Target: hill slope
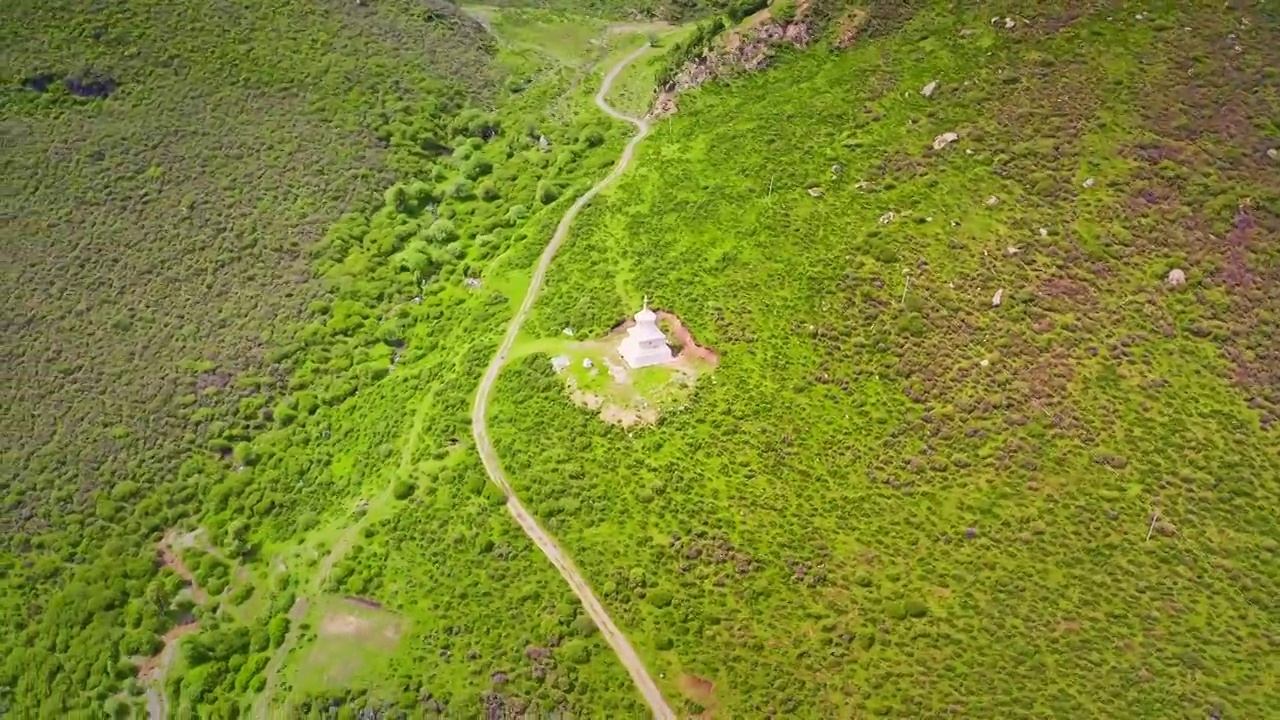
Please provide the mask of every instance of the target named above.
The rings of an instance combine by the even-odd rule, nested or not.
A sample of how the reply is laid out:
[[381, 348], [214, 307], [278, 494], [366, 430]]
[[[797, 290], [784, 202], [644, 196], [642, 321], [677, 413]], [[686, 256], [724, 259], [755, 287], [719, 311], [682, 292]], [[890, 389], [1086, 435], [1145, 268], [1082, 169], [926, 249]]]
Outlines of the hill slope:
[[[492, 98], [502, 76], [484, 29], [443, 4], [383, 3], [373, 9], [349, 3], [229, 2], [177, 5], [140, 0], [123, 4], [20, 3], [6, 9], [0, 65], [3, 78], [4, 175], [11, 188], [0, 199], [8, 261], [5, 265], [4, 458], [4, 625], [36, 631], [27, 644], [15, 633], [8, 640], [60, 653], [41, 689], [9, 682], [21, 696], [77, 708], [80, 693], [119, 673], [110, 612], [152, 575], [146, 535], [200, 509], [197, 489], [179, 480], [179, 465], [208, 433], [208, 415], [242, 433], [265, 426], [260, 416], [236, 421], [237, 393], [276, 386], [285, 375], [272, 353], [287, 328], [324, 289], [313, 278], [308, 250], [342, 212], [369, 206], [404, 167], [404, 153], [389, 147], [391, 119], [411, 112], [429, 128], [446, 119], [447, 109]], [[52, 628], [80, 628], [86, 608], [97, 608], [100, 620], [84, 646]], [[145, 626], [123, 655], [140, 653], [155, 639]], [[12, 658], [14, 672], [42, 668], [43, 660]], [[62, 597], [73, 577], [107, 596], [94, 598], [79, 584]], [[137, 560], [124, 588], [120, 556]]]
[[[72, 473], [107, 486], [129, 472], [110, 458], [123, 446], [140, 455], [182, 435], [170, 411], [184, 363], [211, 362], [227, 375], [263, 362], [273, 329], [315, 297], [305, 253], [339, 213], [362, 205], [391, 183], [381, 112], [403, 103], [443, 104], [491, 94], [496, 80], [488, 40], [479, 26], [456, 17], [446, 23], [405, 6], [374, 10], [339, 2], [310, 13], [294, 2], [220, 3], [192, 6], [137, 2], [87, 13], [77, 4], [18, 5], [4, 37], [3, 74], [16, 80], [51, 76], [51, 91], [7, 90], [5, 174], [16, 186], [4, 199], [5, 237], [13, 238], [7, 304], [13, 342], [5, 344], [5, 363], [20, 381], [5, 405], [23, 434], [14, 440], [24, 465], [50, 463], [40, 474]], [[63, 78], [99, 75], [115, 86], [109, 99], [88, 102], [62, 90]]]
[[[141, 1], [96, 8], [46, 2], [15, 7], [3, 35], [5, 174], [13, 189], [0, 202], [12, 260], [5, 265], [6, 374], [0, 617], [10, 631], [0, 642], [0, 709], [40, 718], [137, 709], [165, 694], [177, 715], [243, 713], [267, 683], [284, 640], [308, 659], [307, 623], [326, 628], [324, 611], [344, 605], [314, 592], [349, 587], [372, 595], [369, 576], [342, 562], [346, 550], [378, 535], [391, 506], [429, 485], [431, 499], [404, 510], [400, 560], [422, 543], [396, 590], [379, 592], [405, 655], [348, 681], [298, 685], [297, 705], [379, 689], [375, 704], [428, 696], [441, 707], [480, 708], [491, 676], [524, 660], [525, 647], [570, 634], [576, 615], [569, 595], [484, 491], [483, 475], [454, 441], [466, 436], [465, 409], [487, 345], [505, 317], [504, 293], [540, 248], [524, 246], [560, 215], [556, 202], [607, 169], [621, 137], [575, 93], [594, 48], [573, 47], [575, 65], [554, 65], [535, 52], [512, 51], [450, 5], [430, 3], [219, 3], [179, 7]], [[586, 637], [567, 647], [582, 662], [549, 673], [558, 684], [535, 693], [530, 677], [513, 678], [497, 696], [565, 708], [587, 703], [585, 688], [628, 694], [624, 674]], [[455, 666], [422, 636], [470, 645]], [[487, 544], [503, 553], [498, 567], [474, 550]], [[472, 289], [463, 280], [491, 273], [492, 288]], [[183, 575], [173, 551], [195, 574]]]
[[[1277, 269], [1277, 11], [1034, 2], [960, 13], [944, 2], [873, 3], [851, 9], [818, 0], [771, 9], [831, 21], [804, 51], [781, 45], [770, 67], [694, 89], [642, 145], [635, 169], [580, 217], [520, 347], [604, 333], [649, 294], [722, 356], [686, 407], [651, 427], [619, 431], [573, 405], [542, 355], [504, 371], [492, 401], [491, 432], [515, 488], [570, 552], [673, 700], [720, 717], [1262, 716], [1275, 704], [1277, 430]], [[7, 330], [0, 612], [0, 711], [40, 717], [135, 713], [159, 706], [182, 718], [346, 713], [636, 715], [640, 697], [567, 588], [510, 521], [467, 439], [470, 398], [563, 208], [607, 171], [627, 133], [589, 105], [600, 65], [643, 42], [573, 14], [478, 9], [496, 36], [444, 4], [223, 2], [185, 8], [141, 0], [114, 6], [22, 5], [3, 31], [5, 174], [13, 186], [0, 211], [14, 260], [5, 266]], [[680, 18], [721, 4], [655, 3]]]
[[649, 429], [622, 431], [573, 406], [545, 356], [534, 356], [502, 377], [490, 426], [516, 489], [563, 540], [674, 696], [727, 717], [1257, 717], [1280, 704], [1276, 648], [1280, 401], [1275, 350], [1280, 219], [1280, 126], [1280, 21], [1274, 8], [1003, 5], [986, 13], [921, 2], [889, 23], [875, 22], [843, 52], [829, 37], [763, 71], [683, 94], [680, 111], [643, 146], [635, 171], [582, 219], [578, 235], [554, 266], [532, 324], [541, 337], [603, 334], [649, 295], [721, 354], [721, 367], [688, 407]]

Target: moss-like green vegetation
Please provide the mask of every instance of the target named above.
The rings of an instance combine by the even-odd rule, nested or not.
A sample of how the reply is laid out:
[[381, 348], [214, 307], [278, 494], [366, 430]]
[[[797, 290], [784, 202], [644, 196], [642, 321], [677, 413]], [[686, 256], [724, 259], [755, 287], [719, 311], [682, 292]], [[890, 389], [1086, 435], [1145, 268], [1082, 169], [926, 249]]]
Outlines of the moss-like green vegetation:
[[[1276, 361], [1280, 163], [1266, 153], [1280, 143], [1280, 17], [1273, 6], [1092, 7], [1025, 3], [985, 13], [931, 5], [889, 16], [876, 6], [860, 38], [843, 52], [826, 40], [761, 72], [682, 96], [679, 113], [645, 141], [635, 171], [581, 218], [576, 236], [553, 267], [529, 333], [603, 333], [642, 292], [657, 296], [723, 357], [714, 382], [699, 385], [690, 409], [646, 430], [610, 428], [568, 401], [545, 356], [526, 357], [499, 381], [491, 429], [515, 488], [563, 541], [674, 697], [727, 717], [1263, 717], [1280, 707], [1276, 654], [1280, 480], [1280, 396]], [[949, 131], [959, 139], [935, 150], [934, 139]]]
[[[1280, 701], [1275, 680], [1280, 407], [1278, 207], [1280, 17], [1272, 6], [1135, 8], [1052, 2], [961, 13], [945, 3], [871, 3], [857, 10], [818, 0], [773, 5], [773, 14], [825, 21], [809, 49], [780, 49], [770, 68], [691, 91], [642, 147], [634, 170], [582, 214], [493, 401], [492, 433], [515, 488], [572, 555], [682, 713], [737, 717], [1265, 717]], [[458, 8], [438, 1], [73, 4], [59, 0], [8, 7], [0, 45], [4, 139], [7, 328], [0, 565], [0, 714], [18, 717], [234, 717], [642, 715], [640, 696], [563, 581], [514, 524], [470, 445], [470, 398], [552, 229], [572, 200], [606, 173], [630, 130], [590, 105], [604, 67], [654, 35], [660, 45], [615, 86], [620, 108], [639, 113], [671, 66], [723, 14], [730, 25], [760, 8], [760, 2], [555, 2], [556, 9]], [[616, 428], [575, 405], [544, 352], [605, 333], [649, 293], [722, 358], [651, 427]], [[638, 396], [662, 395], [666, 374], [637, 374]]]

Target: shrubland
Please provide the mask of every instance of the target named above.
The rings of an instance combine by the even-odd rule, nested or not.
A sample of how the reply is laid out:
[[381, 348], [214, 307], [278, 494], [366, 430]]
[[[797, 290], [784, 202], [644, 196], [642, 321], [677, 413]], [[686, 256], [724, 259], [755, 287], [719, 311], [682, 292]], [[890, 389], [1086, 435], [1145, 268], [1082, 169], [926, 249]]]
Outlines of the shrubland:
[[711, 382], [700, 383], [688, 408], [642, 430], [611, 427], [569, 402], [545, 355], [509, 367], [496, 390], [490, 429], [516, 491], [574, 556], [674, 700], [727, 717], [1263, 717], [1280, 703], [1275, 679], [1280, 472], [1274, 342], [1280, 194], [1274, 148], [1280, 144], [1276, 8], [1022, 3], [985, 12], [917, 2], [873, 5], [855, 41], [841, 42], [842, 15], [808, 50], [780, 52], [768, 71], [737, 75], [681, 96], [680, 109], [643, 144], [634, 170], [582, 215], [530, 319], [531, 336], [603, 334], [648, 295], [656, 306], [676, 313], [722, 360]]
[[[543, 355], [509, 366], [493, 400], [491, 430], [515, 488], [570, 552], [682, 712], [750, 716], [1262, 716], [1277, 703], [1274, 670], [1276, 446], [1275, 281], [1277, 102], [1275, 9], [1129, 8], [1040, 3], [985, 12], [929, 3], [775, 3], [775, 11], [829, 22], [809, 49], [780, 49], [767, 71], [729, 76], [690, 93], [645, 143], [628, 177], [582, 214], [529, 324], [532, 337], [602, 335], [648, 294], [722, 356], [689, 405], [650, 428], [620, 430], [573, 406]], [[23, 717], [130, 716], [162, 697], [176, 717], [541, 714], [632, 716], [643, 710], [624, 673], [558, 576], [512, 524], [468, 441], [470, 397], [546, 239], [568, 203], [608, 170], [627, 131], [589, 106], [603, 63], [641, 40], [570, 12], [587, 8], [611, 18], [704, 19], [658, 44], [691, 60], [757, 5], [557, 5], [557, 10], [470, 10], [492, 30], [444, 3], [237, 3], [176, 7], [142, 1], [88, 10], [63, 3], [16, 6], [0, 56], [15, 85], [4, 98], [6, 196], [7, 386], [1, 608], [0, 711]], [[160, 676], [137, 677], [168, 642], [176, 658]], [[642, 79], [670, 69], [667, 58], [647, 62]], [[157, 542], [182, 562], [158, 563]]]
[[[305, 610], [318, 591], [356, 584], [345, 551], [378, 538], [397, 504], [434, 528], [427, 553], [383, 593], [431, 582], [430, 605], [405, 591], [395, 596], [419, 660], [360, 686], [328, 689], [352, 707], [414, 707], [428, 695], [439, 711], [468, 714], [491, 702], [564, 707], [630, 703], [625, 676], [597, 641], [574, 629], [574, 613], [552, 569], [518, 546], [505, 573], [471, 549], [492, 537], [514, 546], [514, 531], [482, 483], [450, 481], [444, 462], [468, 467], [466, 404], [522, 278], [565, 206], [610, 166], [624, 132], [589, 106], [591, 47], [573, 47], [575, 62], [505, 43], [451, 6], [404, 3], [305, 5], [283, 2], [180, 7], [139, 2], [92, 11], [59, 3], [15, 7], [19, 23], [5, 24], [5, 76], [30, 82], [5, 96], [6, 174], [16, 185], [5, 197], [6, 237], [14, 238], [6, 285], [7, 363], [16, 382], [6, 388], [5, 493], [3, 579], [0, 707], [30, 718], [129, 714], [163, 689], [171, 713], [208, 717], [251, 716], [255, 697], [305, 714], [318, 700], [290, 691], [291, 663], [316, 633]], [[555, 683], [536, 688], [524, 652], [578, 632], [573, 662], [536, 658]], [[135, 675], [159, 656], [165, 631], [197, 629], [181, 638], [163, 683]], [[204, 539], [176, 548], [191, 578], [158, 561], [161, 536]], [[453, 658], [421, 638], [476, 646]], [[431, 565], [461, 542], [469, 549], [436, 573]], [[529, 589], [515, 601], [503, 594], [517, 579]]]

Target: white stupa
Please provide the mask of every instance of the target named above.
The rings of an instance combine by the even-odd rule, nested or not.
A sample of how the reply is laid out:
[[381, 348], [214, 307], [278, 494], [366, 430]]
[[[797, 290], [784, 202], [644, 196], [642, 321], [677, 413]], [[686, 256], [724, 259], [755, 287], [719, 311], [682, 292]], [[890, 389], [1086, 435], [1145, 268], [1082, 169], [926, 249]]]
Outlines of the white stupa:
[[620, 344], [619, 352], [628, 366], [633, 369], [672, 362], [674, 357], [663, 333], [658, 327], [656, 314], [648, 308], [646, 296], [643, 308], [634, 317], [634, 325], [628, 329], [627, 335]]

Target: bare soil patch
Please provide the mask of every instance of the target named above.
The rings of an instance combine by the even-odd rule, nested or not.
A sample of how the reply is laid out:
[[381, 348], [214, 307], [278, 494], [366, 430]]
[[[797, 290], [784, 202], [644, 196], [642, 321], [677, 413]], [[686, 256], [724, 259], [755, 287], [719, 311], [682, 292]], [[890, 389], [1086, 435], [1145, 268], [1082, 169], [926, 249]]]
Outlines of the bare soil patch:
[[840, 49], [845, 49], [854, 43], [866, 24], [870, 16], [867, 10], [860, 8], [852, 11], [838, 22], [839, 32], [836, 47]]
[[164, 634], [162, 638], [164, 645], [161, 651], [154, 656], [147, 658], [139, 664], [137, 676], [140, 681], [148, 680], [158, 671], [163, 672], [176, 654], [176, 643], [182, 637], [197, 632], [200, 628], [199, 623], [192, 618], [187, 623], [177, 625]]
[[[318, 628], [319, 637], [371, 639], [380, 634], [384, 639], [394, 642], [400, 638], [400, 624], [393, 615], [369, 617], [358, 614], [336, 611], [325, 615]], [[342, 598], [344, 602], [364, 609], [381, 610], [381, 604], [365, 598], [350, 596]]]
[[720, 359], [715, 351], [699, 344], [677, 315], [664, 311], [657, 311], [659, 321], [669, 324], [673, 336], [680, 343], [679, 355], [686, 355], [709, 362], [714, 366], [718, 366]]
[[715, 686], [712, 681], [693, 674], [682, 674], [678, 682], [681, 692], [704, 708], [703, 712], [694, 717], [708, 719], [713, 717], [717, 706], [717, 702], [714, 694]]
[[337, 613], [326, 616], [319, 625], [319, 635], [324, 636], [349, 636], [366, 634], [373, 625], [369, 620], [345, 613]]

